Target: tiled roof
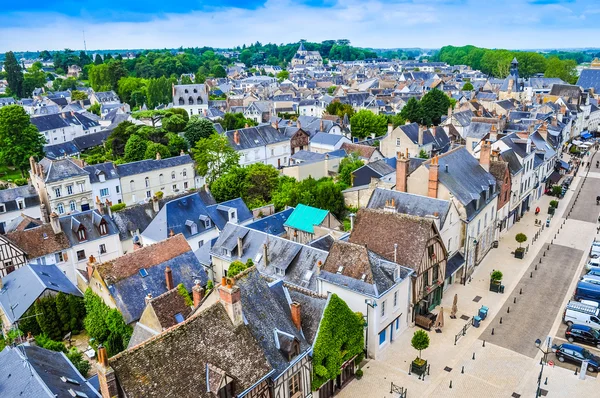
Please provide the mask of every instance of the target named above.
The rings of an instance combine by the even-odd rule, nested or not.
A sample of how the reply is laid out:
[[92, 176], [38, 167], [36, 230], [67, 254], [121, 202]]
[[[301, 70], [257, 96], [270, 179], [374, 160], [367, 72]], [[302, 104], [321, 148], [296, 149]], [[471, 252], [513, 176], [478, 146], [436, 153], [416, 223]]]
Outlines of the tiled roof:
[[211, 365], [221, 369], [233, 378], [234, 396], [239, 395], [267, 376], [271, 372], [271, 368], [260, 346], [252, 334], [248, 326], [242, 325], [235, 327], [221, 304], [217, 303], [194, 315], [187, 320], [145, 343], [118, 354], [110, 360], [110, 364], [115, 371], [116, 377], [125, 394], [130, 397], [163, 398], [169, 396], [184, 398], [214, 398], [214, 393], [208, 391], [207, 380], [207, 367]]
[[62, 233], [55, 234], [50, 224], [45, 224], [38, 227], [25, 230], [12, 232], [6, 235], [6, 237], [25, 252], [30, 260], [49, 254], [65, 250], [70, 247], [70, 243], [66, 235]]
[[344, 149], [348, 153], [358, 153], [360, 157], [368, 159], [379, 149], [373, 146], [356, 144], [346, 142], [342, 144], [341, 149]]
[[161, 295], [150, 300], [149, 306], [153, 309], [160, 324], [163, 329], [166, 329], [179, 323], [175, 318], [175, 314], [180, 314], [185, 319], [191, 312], [191, 307], [186, 304], [184, 298], [179, 293], [177, 287]]

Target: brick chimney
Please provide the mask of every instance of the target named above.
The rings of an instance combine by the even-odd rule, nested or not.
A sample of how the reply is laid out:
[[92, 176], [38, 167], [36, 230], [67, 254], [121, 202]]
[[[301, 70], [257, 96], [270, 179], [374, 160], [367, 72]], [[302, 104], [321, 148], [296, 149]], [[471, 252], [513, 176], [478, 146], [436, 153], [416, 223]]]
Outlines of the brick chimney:
[[556, 117], [552, 117], [552, 118], [551, 122], [552, 126], [556, 127], [558, 123], [558, 121]]
[[489, 172], [490, 164], [491, 149], [491, 145], [489, 142], [483, 141], [481, 145], [480, 156], [479, 162], [481, 166], [482, 167], [487, 171]]
[[241, 298], [240, 288], [234, 284], [234, 280], [223, 278], [221, 285], [217, 288], [219, 293], [219, 300], [226, 310], [234, 326], [238, 326], [242, 324], [243, 320]]
[[50, 215], [50, 223], [55, 234], [58, 234], [62, 232], [61, 226], [59, 220], [59, 216], [54, 212], [53, 211]]
[[546, 141], [547, 141], [548, 131], [547, 126], [547, 122], [544, 121], [540, 127], [538, 128], [538, 132], [542, 138]]
[[118, 385], [114, 371], [109, 365], [108, 358], [106, 350], [102, 345], [98, 349], [98, 361], [97, 365], [99, 386], [102, 397], [109, 398], [118, 397], [119, 395]]
[[240, 145], [240, 140], [239, 131], [237, 130], [235, 130], [233, 136], [234, 143], [237, 145]]
[[407, 181], [409, 170], [409, 166], [408, 149], [406, 156], [403, 156], [401, 152], [397, 152], [396, 165], [396, 190], [400, 192], [407, 192]]
[[268, 259], [268, 248], [266, 244], [263, 244], [263, 250], [264, 266], [267, 267], [269, 262]]
[[194, 308], [198, 307], [200, 304], [204, 296], [204, 290], [201, 286], [198, 280], [196, 282], [192, 289], [193, 302]]
[[103, 204], [100, 200], [98, 196], [96, 196], [95, 205], [97, 211], [102, 215], [104, 215], [104, 208]]
[[324, 123], [322, 119], [320, 121], [320, 131], [323, 132], [324, 130]]
[[96, 262], [95, 257], [92, 255], [90, 255], [88, 259], [88, 261], [86, 265], [86, 269], [87, 273], [88, 281], [91, 281], [92, 277]]
[[291, 312], [291, 317], [292, 321], [297, 329], [300, 331], [301, 329], [301, 304], [297, 302], [292, 302], [290, 306]]
[[168, 291], [173, 289], [175, 287], [173, 281], [172, 271], [170, 267], [168, 265], [165, 269], [165, 273], [166, 287]]
[[156, 160], [161, 160], [161, 156], [159, 152], [156, 152]]
[[150, 302], [152, 299], [153, 298], [151, 293], [148, 293], [145, 298], [145, 305], [147, 306]]
[[302, 125], [301, 127], [301, 122], [298, 120], [297, 119], [296, 125], [298, 129], [301, 129]]
[[496, 124], [491, 124], [489, 137], [490, 141], [494, 142], [497, 141], [498, 137], [498, 130], [496, 126]]
[[428, 197], [437, 198], [438, 190], [438, 183], [439, 171], [438, 156], [432, 158], [429, 169], [428, 192]]

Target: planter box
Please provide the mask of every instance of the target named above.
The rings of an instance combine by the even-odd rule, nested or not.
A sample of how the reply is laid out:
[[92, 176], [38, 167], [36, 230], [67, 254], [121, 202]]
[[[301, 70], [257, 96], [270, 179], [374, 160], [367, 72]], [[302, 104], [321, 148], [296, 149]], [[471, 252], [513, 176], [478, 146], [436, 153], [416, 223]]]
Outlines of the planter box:
[[424, 361], [424, 364], [420, 366], [419, 366], [413, 361], [411, 364], [411, 372], [416, 374], [420, 376], [421, 375], [422, 375], [426, 372], [427, 366], [427, 361]]
[[490, 281], [490, 285], [489, 290], [493, 292], [499, 293], [501, 288], [501, 282], [497, 282], [497, 283]]
[[553, 207], [549, 207], [548, 210], [548, 214], [553, 215], [555, 214], [556, 209]]
[[515, 252], [515, 258], [522, 259], [524, 258], [525, 251], [523, 250], [519, 250], [518, 248]]

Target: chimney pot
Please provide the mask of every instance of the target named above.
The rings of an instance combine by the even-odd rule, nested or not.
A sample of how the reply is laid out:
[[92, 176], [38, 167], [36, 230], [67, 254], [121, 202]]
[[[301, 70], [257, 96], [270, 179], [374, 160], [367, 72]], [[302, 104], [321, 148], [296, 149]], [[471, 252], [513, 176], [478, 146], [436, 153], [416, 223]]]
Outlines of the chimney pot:
[[481, 146], [479, 163], [485, 170], [489, 172], [490, 164], [491, 150], [491, 146], [489, 142], [483, 141]]
[[195, 308], [199, 306], [204, 296], [204, 290], [201, 286], [198, 280], [196, 283], [194, 287], [192, 288], [193, 304]]
[[432, 158], [429, 169], [428, 193], [428, 196], [432, 198], [437, 198], [438, 192], [439, 165], [437, 156]]
[[150, 293], [149, 292], [145, 298], [145, 305], [147, 306], [152, 299], [152, 294]]
[[156, 152], [156, 160], [161, 160], [161, 156], [159, 152]]
[[[226, 310], [234, 326], [240, 326], [243, 322], [243, 318], [241, 300], [241, 295], [239, 286], [230, 285], [226, 285], [222, 283], [218, 288], [219, 296], [219, 300]], [[222, 282], [227, 282], [226, 278], [222, 277]]]
[[301, 304], [297, 302], [292, 302], [291, 307], [290, 305], [291, 313], [291, 317], [295, 327], [300, 331], [301, 329]]
[[396, 162], [396, 190], [400, 192], [407, 192], [407, 181], [409, 169], [409, 160], [408, 156], [404, 157], [401, 152], [398, 152]]
[[168, 291], [173, 289], [174, 287], [172, 272], [171, 268], [168, 265], [165, 269], [165, 273], [166, 287]]
[[221, 280], [221, 284], [222, 286], [226, 286], [227, 282], [227, 279], [224, 275]]

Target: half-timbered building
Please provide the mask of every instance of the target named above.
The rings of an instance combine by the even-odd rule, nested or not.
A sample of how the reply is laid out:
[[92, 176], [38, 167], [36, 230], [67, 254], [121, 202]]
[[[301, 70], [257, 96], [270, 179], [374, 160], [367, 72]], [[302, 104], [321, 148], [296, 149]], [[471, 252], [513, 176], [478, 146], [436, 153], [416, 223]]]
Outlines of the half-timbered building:
[[5, 276], [10, 273], [24, 265], [28, 261], [25, 252], [20, 248], [10, 241], [5, 237], [0, 235], [0, 278]]
[[349, 239], [351, 243], [366, 245], [371, 250], [389, 261], [393, 261], [414, 271], [412, 280], [411, 299], [411, 315], [413, 322], [417, 315], [427, 315], [434, 308], [441, 303], [447, 262], [447, 253], [433, 217], [419, 217], [384, 210], [362, 209], [357, 213], [355, 225]]

